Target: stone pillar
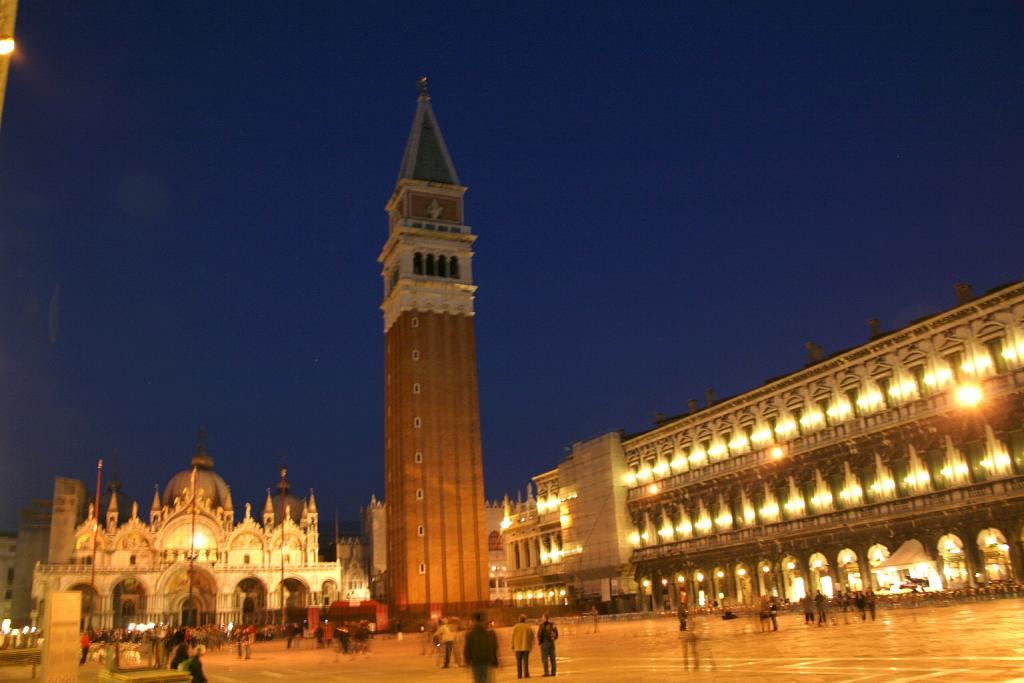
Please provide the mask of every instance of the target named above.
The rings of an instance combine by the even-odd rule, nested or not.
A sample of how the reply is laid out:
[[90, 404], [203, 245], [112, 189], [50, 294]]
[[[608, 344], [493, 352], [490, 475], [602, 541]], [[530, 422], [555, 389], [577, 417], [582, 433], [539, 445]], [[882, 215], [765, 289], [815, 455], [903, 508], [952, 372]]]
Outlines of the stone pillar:
[[[969, 574], [969, 585], [973, 588], [978, 587], [985, 579], [984, 561], [975, 536], [971, 535], [963, 539], [964, 543], [964, 555]], [[982, 577], [980, 581], [976, 575], [980, 573]]]

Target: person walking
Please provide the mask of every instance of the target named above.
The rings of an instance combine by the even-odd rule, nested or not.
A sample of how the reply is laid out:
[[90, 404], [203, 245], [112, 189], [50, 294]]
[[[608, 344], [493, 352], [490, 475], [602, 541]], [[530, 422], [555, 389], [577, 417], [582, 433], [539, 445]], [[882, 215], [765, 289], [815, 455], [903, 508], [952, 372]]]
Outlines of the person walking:
[[189, 647], [187, 642], [183, 641], [177, 645], [173, 656], [170, 661], [169, 666], [170, 669], [178, 669], [178, 666], [189, 658], [188, 649]]
[[814, 599], [817, 610], [818, 620], [818, 627], [825, 625], [827, 618], [827, 604], [828, 606], [827, 598], [818, 590]]
[[494, 631], [485, 627], [483, 614], [478, 612], [472, 615], [472, 627], [466, 635], [463, 656], [464, 660], [471, 671], [474, 683], [487, 683], [491, 681], [494, 670], [498, 667], [498, 648], [497, 637]]
[[453, 628], [450, 624], [448, 619], [443, 619], [437, 633], [439, 640], [444, 652], [442, 668], [449, 668], [453, 652], [455, 637], [455, 633]]
[[677, 616], [679, 623], [679, 631], [686, 631], [687, 627], [687, 623], [688, 613], [686, 603], [681, 600], [677, 612]]
[[512, 630], [512, 648], [515, 653], [517, 669], [517, 678], [529, 678], [529, 656], [533, 646], [534, 638], [534, 634], [532, 628], [526, 623], [527, 615], [521, 615], [518, 622]]
[[82, 633], [80, 640], [81, 655], [80, 662], [80, 666], [86, 663], [91, 645], [91, 640], [87, 631]]
[[542, 622], [538, 628], [537, 636], [544, 673], [544, 677], [556, 675], [556, 655], [555, 642], [559, 636], [557, 626], [549, 620], [549, 615], [545, 613]]
[[195, 647], [193, 656], [185, 660], [182, 664], [184, 670], [192, 674], [191, 683], [207, 683], [207, 679], [204, 674], [201, 659], [201, 655], [205, 653], [206, 649], [205, 645], [200, 644]]
[[777, 618], [778, 612], [778, 603], [774, 595], [769, 598], [769, 615], [772, 631], [778, 631], [778, 622]]
[[866, 620], [866, 616], [865, 612], [866, 606], [866, 602], [863, 591], [857, 591], [854, 602], [857, 609], [860, 615], [862, 622]]
[[871, 618], [872, 622], [874, 622], [876, 618], [876, 596], [872, 590], [867, 590], [865, 597], [866, 606]]
[[809, 594], [805, 594], [801, 601], [802, 606], [805, 618], [805, 624], [814, 624], [814, 599]]

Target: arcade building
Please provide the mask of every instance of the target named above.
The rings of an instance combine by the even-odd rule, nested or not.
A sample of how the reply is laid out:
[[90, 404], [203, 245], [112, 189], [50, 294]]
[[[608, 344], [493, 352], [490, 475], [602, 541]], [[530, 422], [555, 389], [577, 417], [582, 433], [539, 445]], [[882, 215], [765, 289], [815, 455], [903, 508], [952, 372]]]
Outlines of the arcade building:
[[867, 589], [881, 591], [965, 589], [1023, 580], [1024, 570], [1024, 282], [1017, 282], [975, 298], [967, 286], [957, 286], [958, 306], [890, 333], [881, 333], [872, 320], [869, 342], [826, 358], [819, 347], [808, 343], [808, 366], [745, 393], [699, 408], [692, 401], [689, 413], [659, 421], [655, 429], [624, 439], [632, 560], [642, 609], [674, 608], [683, 600], [699, 605], [752, 603], [767, 594], [794, 601], [809, 593]]

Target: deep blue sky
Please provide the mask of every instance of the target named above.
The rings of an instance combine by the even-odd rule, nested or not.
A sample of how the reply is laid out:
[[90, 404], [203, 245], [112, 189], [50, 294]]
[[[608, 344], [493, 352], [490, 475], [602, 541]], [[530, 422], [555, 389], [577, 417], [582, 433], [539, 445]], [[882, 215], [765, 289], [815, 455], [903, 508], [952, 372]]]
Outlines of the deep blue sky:
[[477, 232], [477, 329], [487, 494], [496, 498], [559, 462], [566, 444], [613, 429], [644, 430], [657, 412], [677, 413], [709, 386], [726, 396], [803, 365], [807, 339], [834, 351], [865, 340], [869, 316], [892, 328], [953, 304], [953, 282], [970, 281], [978, 291], [1023, 277], [1024, 153], [1024, 7], [1019, 3], [589, 3], [93, 2], [22, 2], [0, 142], [0, 451], [5, 482], [0, 500], [0, 527], [14, 528], [20, 506], [51, 493], [53, 475], [92, 478], [96, 456], [113, 454], [126, 490], [148, 508], [153, 486], [188, 466], [198, 425], [206, 425], [218, 470], [234, 488], [236, 504], [260, 501], [286, 454], [296, 490], [316, 486], [323, 516], [354, 518], [371, 493], [383, 490], [381, 285], [376, 257], [387, 235], [383, 206], [393, 186], [415, 105], [417, 77], [429, 74], [433, 103], [467, 194], [467, 219]]

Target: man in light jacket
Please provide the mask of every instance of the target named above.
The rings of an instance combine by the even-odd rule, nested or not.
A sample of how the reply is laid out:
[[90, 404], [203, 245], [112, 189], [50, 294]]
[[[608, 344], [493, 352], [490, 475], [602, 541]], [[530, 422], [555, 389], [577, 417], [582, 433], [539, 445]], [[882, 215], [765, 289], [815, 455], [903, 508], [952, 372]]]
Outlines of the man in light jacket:
[[516, 654], [517, 678], [529, 678], [529, 655], [534, 643], [534, 633], [532, 629], [526, 622], [526, 615], [521, 615], [518, 622], [512, 630], [512, 648]]

